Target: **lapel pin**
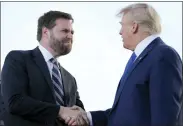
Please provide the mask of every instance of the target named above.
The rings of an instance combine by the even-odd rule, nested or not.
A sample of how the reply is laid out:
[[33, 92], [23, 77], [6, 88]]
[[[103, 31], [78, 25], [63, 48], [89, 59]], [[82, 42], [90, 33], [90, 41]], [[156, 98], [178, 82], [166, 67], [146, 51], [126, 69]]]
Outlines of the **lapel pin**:
[[143, 59], [141, 58], [143, 57], [139, 57], [139, 60]]

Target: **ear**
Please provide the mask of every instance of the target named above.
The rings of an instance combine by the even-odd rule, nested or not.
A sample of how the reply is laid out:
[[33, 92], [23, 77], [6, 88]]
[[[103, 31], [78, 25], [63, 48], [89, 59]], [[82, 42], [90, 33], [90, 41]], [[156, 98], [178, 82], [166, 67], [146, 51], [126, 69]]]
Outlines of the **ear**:
[[132, 33], [136, 33], [138, 30], [138, 24], [135, 22], [133, 22], [131, 31]]
[[45, 27], [43, 27], [42, 30], [42, 36], [48, 38], [50, 35], [49, 29]]

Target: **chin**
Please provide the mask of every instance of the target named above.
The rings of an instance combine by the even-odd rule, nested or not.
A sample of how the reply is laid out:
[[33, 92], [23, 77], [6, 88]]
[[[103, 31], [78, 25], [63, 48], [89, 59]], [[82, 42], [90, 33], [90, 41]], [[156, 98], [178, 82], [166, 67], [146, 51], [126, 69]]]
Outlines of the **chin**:
[[128, 49], [128, 47], [124, 44], [126, 43], [123, 43], [123, 47], [126, 49]]
[[66, 47], [62, 53], [61, 51], [61, 55], [66, 55], [70, 53], [72, 48], [71, 45], [70, 47]]
[[65, 52], [66, 54], [65, 55], [70, 53], [71, 52], [71, 48], [69, 49]]

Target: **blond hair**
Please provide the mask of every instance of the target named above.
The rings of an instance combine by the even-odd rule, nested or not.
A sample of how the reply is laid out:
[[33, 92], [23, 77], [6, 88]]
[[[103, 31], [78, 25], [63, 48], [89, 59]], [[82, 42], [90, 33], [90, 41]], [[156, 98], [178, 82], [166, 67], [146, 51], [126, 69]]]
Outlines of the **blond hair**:
[[137, 22], [135, 23], [139, 24], [139, 29], [143, 31], [143, 32], [147, 32], [152, 35], [153, 34], [160, 34], [161, 32], [161, 27], [160, 18], [158, 14], [155, 9], [151, 6], [147, 4], [143, 3], [135, 3], [137, 4], [133, 4], [126, 7], [122, 9], [121, 10], [118, 14], [118, 16], [124, 15], [128, 14], [132, 21]]

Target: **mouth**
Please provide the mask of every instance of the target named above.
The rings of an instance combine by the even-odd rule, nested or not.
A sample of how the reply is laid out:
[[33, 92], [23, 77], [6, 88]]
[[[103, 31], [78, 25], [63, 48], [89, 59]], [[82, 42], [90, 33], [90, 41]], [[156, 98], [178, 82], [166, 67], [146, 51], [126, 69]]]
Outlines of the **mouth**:
[[62, 42], [64, 43], [72, 43], [72, 40], [68, 39], [70, 40], [66, 40]]
[[66, 41], [68, 42], [64, 42], [67, 43], [73, 43], [70, 41]]
[[62, 44], [68, 45], [71, 45], [73, 43], [71, 41], [67, 41]]

